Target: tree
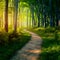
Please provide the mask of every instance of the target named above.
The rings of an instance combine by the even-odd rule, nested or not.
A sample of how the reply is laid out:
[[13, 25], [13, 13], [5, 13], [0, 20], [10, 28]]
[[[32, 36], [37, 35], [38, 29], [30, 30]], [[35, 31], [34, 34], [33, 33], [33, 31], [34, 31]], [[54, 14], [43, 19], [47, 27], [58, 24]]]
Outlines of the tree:
[[8, 32], [8, 0], [5, 0], [5, 31]]
[[27, 29], [28, 27], [28, 8], [27, 10]]
[[40, 9], [41, 5], [40, 7], [40, 1], [38, 0], [37, 1], [38, 5], [37, 3], [37, 13], [38, 23], [38, 27], [40, 27]]
[[44, 21], [43, 16], [44, 12], [43, 14], [44, 5], [44, 1], [42, 0], [42, 26], [44, 26]]
[[34, 13], [34, 5], [32, 3], [30, 9], [31, 9], [32, 21], [32, 26], [33, 28], [35, 24]]
[[59, 0], [56, 0], [56, 26], [58, 26], [59, 22]]
[[53, 20], [52, 9], [52, 0], [49, 0], [50, 12], [50, 25], [52, 28], [53, 24]]
[[14, 30], [16, 33], [17, 29], [17, 21], [18, 9], [18, 0], [14, 0]]

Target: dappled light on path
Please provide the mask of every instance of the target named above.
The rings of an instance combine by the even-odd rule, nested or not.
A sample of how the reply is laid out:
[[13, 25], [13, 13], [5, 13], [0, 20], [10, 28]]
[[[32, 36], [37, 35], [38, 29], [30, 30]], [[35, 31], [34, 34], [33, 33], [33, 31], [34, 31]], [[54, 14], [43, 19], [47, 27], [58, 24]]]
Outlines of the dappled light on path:
[[37, 34], [27, 31], [27, 32], [31, 34], [31, 36], [32, 36], [30, 41], [20, 50], [14, 55], [16, 56], [13, 56], [13, 58], [9, 60], [37, 60], [38, 57], [41, 52], [41, 48], [42, 40]]
[[41, 52], [40, 50], [28, 50], [28, 52], [32, 53], [36, 53], [37, 54]]

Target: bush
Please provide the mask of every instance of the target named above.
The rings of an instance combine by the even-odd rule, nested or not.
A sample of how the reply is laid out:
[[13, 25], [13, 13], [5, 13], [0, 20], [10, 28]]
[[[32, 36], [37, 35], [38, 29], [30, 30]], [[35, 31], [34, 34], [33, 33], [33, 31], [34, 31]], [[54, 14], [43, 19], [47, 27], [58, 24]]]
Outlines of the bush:
[[0, 44], [3, 45], [8, 43], [8, 33], [4, 32], [0, 32]]
[[40, 58], [38, 59], [45, 60], [59, 60], [60, 52], [60, 51], [52, 50], [48, 52], [43, 52], [40, 54]]
[[13, 32], [9, 34], [9, 40], [8, 38], [9, 42], [10, 43], [18, 40], [18, 37], [20, 41], [20, 36], [17, 32]]
[[54, 28], [57, 30], [60, 30], [60, 26], [58, 26]]
[[14, 42], [15, 42], [19, 39], [20, 41], [20, 35], [18, 33], [14, 32], [10, 33], [4, 32], [0, 32], [0, 45], [3, 45], [8, 44]]
[[51, 27], [42, 29], [41, 28], [33, 29], [33, 32], [37, 33], [38, 35], [42, 37], [43, 41], [42, 48], [42, 52], [41, 52], [39, 57], [38, 60], [60, 60], [60, 29], [59, 31], [60, 28], [58, 27], [56, 28]]
[[[3, 33], [1, 31], [0, 36], [1, 41], [0, 39], [1, 42], [0, 43], [1, 43], [0, 48], [0, 60], [8, 60], [14, 55], [17, 50], [19, 50], [30, 40], [31, 36], [30, 34], [26, 33], [26, 32], [22, 34], [23, 33], [14, 33], [16, 32], [9, 33], [5, 33], [7, 32]], [[4, 42], [3, 43], [3, 41], [4, 41]], [[7, 43], [7, 41], [8, 41], [8, 42]], [[4, 44], [4, 45], [3, 46], [3, 44]], [[6, 45], [5, 46], [5, 44], [6, 44]]]
[[50, 27], [48, 28], [47, 29], [46, 27], [45, 32], [54, 33], [55, 32], [55, 28]]

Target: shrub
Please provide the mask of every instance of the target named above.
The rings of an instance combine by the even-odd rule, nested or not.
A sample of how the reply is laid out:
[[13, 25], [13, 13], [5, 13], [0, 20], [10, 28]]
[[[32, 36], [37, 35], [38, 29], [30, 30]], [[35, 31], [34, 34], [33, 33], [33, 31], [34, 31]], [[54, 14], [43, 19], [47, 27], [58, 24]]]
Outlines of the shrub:
[[43, 60], [59, 60], [60, 52], [60, 51], [52, 50], [48, 52], [42, 52], [40, 55], [40, 59]]
[[55, 34], [55, 40], [58, 41], [58, 33], [57, 35], [58, 31], [56, 29], [54, 36]]
[[49, 27], [50, 28], [46, 28], [45, 31], [46, 32], [52, 33], [55, 32], [55, 28]]
[[3, 45], [8, 43], [8, 33], [4, 32], [0, 32], [0, 44], [4, 44]]
[[17, 32], [13, 32], [9, 34], [9, 40], [8, 38], [9, 42], [10, 43], [18, 40], [18, 37], [20, 41], [20, 36]]

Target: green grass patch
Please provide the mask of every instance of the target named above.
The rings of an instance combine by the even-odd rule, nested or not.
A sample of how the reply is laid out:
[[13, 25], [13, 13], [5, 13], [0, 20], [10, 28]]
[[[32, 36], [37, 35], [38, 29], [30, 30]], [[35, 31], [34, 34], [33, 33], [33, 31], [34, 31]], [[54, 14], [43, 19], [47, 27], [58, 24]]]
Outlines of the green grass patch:
[[40, 36], [41, 36], [43, 41], [42, 46], [42, 51], [39, 58], [37, 59], [40, 60], [60, 60], [60, 30], [55, 28], [37, 28], [29, 30], [32, 31], [36, 33]]
[[0, 31], [0, 36], [1, 34], [0, 39], [0, 60], [8, 60], [14, 55], [16, 51], [20, 49], [30, 40], [31, 36], [29, 33], [24, 32], [22, 33], [23, 32], [17, 33], [12, 32], [14, 33], [1, 33]]

